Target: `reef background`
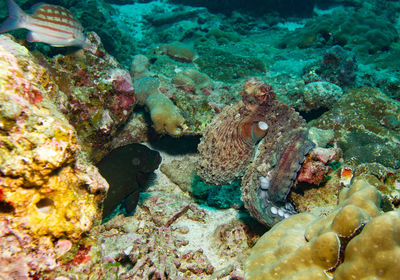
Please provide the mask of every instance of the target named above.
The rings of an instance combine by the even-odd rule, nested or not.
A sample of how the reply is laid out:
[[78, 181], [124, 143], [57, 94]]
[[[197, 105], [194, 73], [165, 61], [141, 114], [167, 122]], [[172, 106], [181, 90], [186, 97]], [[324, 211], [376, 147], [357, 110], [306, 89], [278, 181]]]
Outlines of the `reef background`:
[[[389, 261], [398, 257], [400, 186], [400, 84], [399, 61], [400, 3], [396, 1], [366, 0], [252, 1], [181, 1], [60, 1], [47, 2], [67, 7], [76, 15], [88, 33], [90, 48], [83, 50], [53, 48], [43, 44], [27, 43], [22, 30], [0, 35], [0, 224], [0, 278], [41, 279], [158, 279], [267, 279], [273, 275], [278, 278], [343, 279], [347, 277], [393, 279], [400, 266]], [[226, 148], [244, 134], [229, 133], [237, 122], [232, 118], [239, 112], [247, 81], [253, 78], [273, 88], [280, 110], [267, 109], [282, 115], [270, 128], [282, 135], [294, 135], [293, 118], [305, 130], [314, 147], [302, 164], [292, 185], [281, 190], [291, 192], [283, 198], [292, 204], [301, 215], [294, 215], [273, 226], [276, 221], [257, 221], [245, 210], [256, 204], [254, 195], [244, 203], [241, 199], [241, 176], [250, 178], [262, 163], [249, 157], [214, 158], [212, 154]], [[101, 208], [108, 186], [94, 165], [114, 148], [131, 143], [143, 143], [161, 152], [162, 162], [152, 183], [141, 191], [136, 212], [131, 216], [118, 215], [101, 225]], [[281, 156], [280, 147], [290, 147], [282, 138], [261, 134], [255, 140], [269, 139], [261, 155], [270, 158]], [[218, 186], [209, 184], [208, 176], [219, 178], [224, 168], [240, 172]], [[377, 243], [386, 257], [380, 264], [369, 256]], [[270, 266], [263, 266], [260, 257], [267, 252], [281, 252], [278, 258], [269, 260]], [[201, 140], [204, 151], [211, 150], [211, 156], [201, 163], [197, 146]], [[226, 132], [226, 139], [209, 138], [215, 126]], [[301, 156], [309, 150], [306, 140], [299, 141]], [[36, 1], [17, 1], [25, 11]], [[0, 19], [6, 19], [6, 9], [0, 2]], [[245, 187], [258, 189], [258, 178]], [[199, 172], [199, 166], [211, 167], [213, 172]], [[386, 244], [379, 237], [388, 236], [393, 236]], [[246, 155], [253, 155], [254, 142]]]

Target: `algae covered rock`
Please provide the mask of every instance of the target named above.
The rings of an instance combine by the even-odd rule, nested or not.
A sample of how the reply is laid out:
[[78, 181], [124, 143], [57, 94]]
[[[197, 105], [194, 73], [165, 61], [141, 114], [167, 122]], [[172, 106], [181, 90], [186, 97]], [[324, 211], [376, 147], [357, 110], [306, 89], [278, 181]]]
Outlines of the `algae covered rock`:
[[58, 55], [47, 61], [41, 57], [41, 63], [46, 66], [59, 90], [50, 93], [51, 97], [66, 116], [69, 121], [75, 128], [82, 142], [82, 148], [89, 153], [92, 158], [99, 160], [108, 149], [111, 144], [111, 139], [115, 134], [119, 126], [127, 120], [134, 107], [136, 101], [130, 75], [115, 59], [106, 53], [98, 36], [94, 33], [89, 33], [88, 37], [91, 42], [88, 48], [69, 55]]
[[321, 15], [308, 22], [303, 28], [297, 29], [294, 33], [282, 40], [281, 46], [285, 46], [305, 48], [339, 45], [351, 49], [357, 53], [365, 55], [372, 54], [382, 51], [386, 51], [390, 48], [391, 44], [398, 40], [398, 33], [395, 27], [386, 17], [377, 15], [369, 11], [363, 10], [353, 11], [342, 9], [338, 9], [332, 13]]
[[360, 88], [351, 91], [340, 99], [329, 111], [325, 113], [319, 118], [310, 122], [311, 127], [333, 131], [335, 136], [335, 140], [340, 148], [343, 150], [345, 163], [355, 166], [362, 163], [369, 163], [376, 162], [388, 167], [396, 169], [400, 167], [400, 155], [398, 147], [400, 136], [399, 114], [400, 116], [400, 102], [399, 102], [388, 97], [376, 89], [368, 88]]
[[263, 62], [257, 58], [253, 57], [254, 56], [247, 57], [236, 55], [227, 51], [215, 48], [205, 47], [199, 45], [197, 49], [199, 53], [199, 58], [195, 62], [199, 67], [201, 72], [205, 73], [213, 79], [228, 83], [232, 83], [240, 79], [244, 79], [265, 73], [266, 68]]
[[[60, 248], [58, 240], [65, 239], [70, 245], [65, 251], [75, 250], [83, 235], [87, 234], [98, 221], [101, 214], [98, 206], [108, 188], [108, 184], [100, 175], [95, 167], [89, 164], [78, 142], [77, 134], [65, 117], [50, 100], [50, 96], [57, 94], [57, 87], [49, 78], [49, 74], [46, 69], [39, 65], [27, 49], [16, 43], [6, 36], [0, 36], [0, 199], [1, 246], [0, 263], [0, 279], [10, 279], [18, 271], [20, 279], [28, 279], [28, 275], [49, 272], [59, 267]], [[4, 264], [16, 262], [13, 267]], [[4, 236], [13, 236], [17, 239], [9, 238]], [[7, 254], [8, 249], [11, 253]]]
[[334, 103], [343, 95], [343, 90], [338, 86], [332, 83], [321, 81], [313, 82], [306, 85], [303, 90], [304, 108], [301, 109], [308, 111], [321, 108], [331, 108]]

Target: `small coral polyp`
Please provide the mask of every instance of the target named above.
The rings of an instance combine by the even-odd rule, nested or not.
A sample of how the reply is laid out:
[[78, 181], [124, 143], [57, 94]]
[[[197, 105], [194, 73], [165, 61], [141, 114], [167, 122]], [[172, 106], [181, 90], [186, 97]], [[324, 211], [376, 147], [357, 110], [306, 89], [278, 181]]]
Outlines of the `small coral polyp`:
[[275, 94], [271, 87], [253, 78], [246, 81], [241, 92], [242, 101], [223, 110], [206, 129], [198, 148], [200, 152], [197, 174], [204, 180], [209, 183], [218, 185], [232, 182], [234, 179], [242, 177], [242, 199], [250, 213], [261, 222], [270, 226], [287, 217], [295, 212], [293, 205], [285, 200], [288, 194], [300, 168], [305, 156], [313, 145], [307, 138], [308, 134], [305, 121], [291, 108], [275, 99]]

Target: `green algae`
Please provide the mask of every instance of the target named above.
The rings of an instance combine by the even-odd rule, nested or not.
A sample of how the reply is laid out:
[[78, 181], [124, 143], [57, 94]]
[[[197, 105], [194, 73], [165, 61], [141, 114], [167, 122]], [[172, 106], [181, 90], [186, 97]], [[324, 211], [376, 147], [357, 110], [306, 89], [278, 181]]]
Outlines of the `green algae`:
[[205, 73], [213, 79], [229, 83], [235, 82], [240, 79], [244, 79], [253, 76], [262, 75], [267, 70], [263, 62], [257, 58], [253, 57], [247, 57], [236, 55], [220, 49], [203, 47], [199, 46], [197, 50], [199, 54], [199, 58], [195, 62], [199, 67], [201, 72]]

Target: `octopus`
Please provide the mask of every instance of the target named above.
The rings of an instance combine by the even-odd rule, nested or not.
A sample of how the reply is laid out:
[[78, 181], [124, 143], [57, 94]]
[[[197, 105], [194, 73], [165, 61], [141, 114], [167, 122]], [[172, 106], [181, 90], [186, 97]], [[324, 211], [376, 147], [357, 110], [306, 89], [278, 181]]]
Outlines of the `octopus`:
[[241, 177], [242, 199], [250, 214], [267, 226], [271, 226], [296, 212], [295, 207], [286, 200], [306, 154], [313, 148], [313, 144], [307, 137], [308, 133], [305, 120], [292, 108], [276, 99], [276, 95], [271, 86], [264, 84], [257, 79], [251, 78], [243, 84], [242, 99], [239, 103], [225, 109], [218, 115], [214, 119], [206, 129], [199, 147], [200, 156], [197, 172], [202, 179], [211, 184], [224, 184]]

